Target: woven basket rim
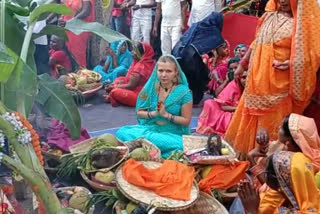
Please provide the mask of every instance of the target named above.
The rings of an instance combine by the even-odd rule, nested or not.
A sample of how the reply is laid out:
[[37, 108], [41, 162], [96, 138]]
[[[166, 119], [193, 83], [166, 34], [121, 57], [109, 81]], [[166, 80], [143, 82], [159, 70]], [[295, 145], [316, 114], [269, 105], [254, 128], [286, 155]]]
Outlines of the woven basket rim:
[[86, 95], [97, 92], [98, 91], [103, 87], [101, 83], [100, 84], [100, 85], [93, 89], [92, 89], [82, 92], [82, 95]]
[[[190, 203], [186, 205], [178, 207], [164, 207], [166, 206], [161, 207], [157, 207], [157, 210], [166, 211], [173, 211], [184, 210], [194, 205], [199, 197], [199, 188], [197, 182], [194, 180], [193, 184], [193, 188], [196, 188], [197, 194], [196, 198]], [[137, 204], [141, 203], [145, 204], [145, 203], [139, 200], [139, 196], [135, 197], [133, 197], [126, 192], [122, 187], [117, 178], [117, 176], [120, 170], [122, 170], [123, 164], [121, 164], [117, 169], [115, 173], [116, 177], [116, 183], [118, 188], [125, 197]], [[139, 161], [142, 162], [153, 162], [157, 163], [162, 164], [161, 162], [149, 161]], [[173, 201], [174, 199], [167, 198], [168, 200], [172, 200]], [[128, 183], [128, 185], [135, 186], [129, 183]], [[140, 188], [139, 186], [138, 188]], [[142, 187], [141, 189], [143, 189]], [[159, 197], [161, 197], [160, 195]]]

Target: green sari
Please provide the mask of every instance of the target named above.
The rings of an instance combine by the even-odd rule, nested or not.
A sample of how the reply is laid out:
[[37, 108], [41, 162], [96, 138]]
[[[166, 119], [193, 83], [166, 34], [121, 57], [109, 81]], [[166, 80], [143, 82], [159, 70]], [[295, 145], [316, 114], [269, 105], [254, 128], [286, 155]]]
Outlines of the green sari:
[[[182, 135], [186, 135], [190, 133], [189, 126], [185, 126], [174, 123], [160, 116], [150, 119], [144, 119], [138, 118], [138, 125], [124, 126], [117, 131], [116, 135], [119, 140], [123, 142], [134, 140], [138, 138], [143, 137], [157, 146], [161, 151], [163, 158], [169, 157], [171, 153], [178, 150], [182, 151], [183, 149]], [[181, 116], [181, 109], [183, 105], [192, 102], [192, 95], [188, 85], [187, 80], [183, 72], [175, 58], [170, 55], [176, 63], [179, 73], [179, 83], [170, 93], [164, 102], [166, 110], [169, 113], [176, 116]], [[157, 65], [156, 65], [151, 76], [140, 93], [137, 100], [136, 111], [140, 110], [155, 111], [157, 108], [157, 104], [159, 100], [157, 89], [160, 83], [157, 74]], [[157, 125], [158, 120], [165, 123], [162, 125]]]

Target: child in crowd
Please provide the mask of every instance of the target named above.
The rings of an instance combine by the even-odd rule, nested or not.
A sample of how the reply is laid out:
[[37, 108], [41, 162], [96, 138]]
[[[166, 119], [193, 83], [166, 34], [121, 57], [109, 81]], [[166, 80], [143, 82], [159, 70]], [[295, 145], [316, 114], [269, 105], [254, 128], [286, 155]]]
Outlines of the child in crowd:
[[237, 57], [242, 58], [246, 53], [248, 49], [246, 45], [242, 44], [238, 44], [234, 50], [234, 54], [236, 58]]
[[63, 75], [74, 71], [77, 69], [78, 65], [71, 53], [66, 46], [65, 42], [63, 39], [53, 35], [51, 38], [49, 55], [49, 59], [50, 73], [53, 78], [57, 78], [61, 75]]

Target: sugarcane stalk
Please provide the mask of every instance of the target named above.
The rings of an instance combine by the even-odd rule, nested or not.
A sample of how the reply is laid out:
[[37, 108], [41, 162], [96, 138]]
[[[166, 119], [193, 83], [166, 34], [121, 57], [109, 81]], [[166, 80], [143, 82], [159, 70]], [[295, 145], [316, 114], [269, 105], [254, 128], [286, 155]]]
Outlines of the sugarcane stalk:
[[[66, 210], [63, 210], [59, 201], [55, 193], [52, 191], [50, 182], [46, 175], [44, 170], [39, 161], [32, 147], [30, 144], [26, 145], [19, 143], [16, 137], [17, 135], [16, 131], [12, 128], [11, 124], [2, 118], [0, 116], [0, 130], [2, 130], [4, 134], [7, 138], [9, 143], [13, 148], [19, 158], [21, 162], [15, 160], [8, 156], [4, 154], [3, 157], [2, 162], [14, 171], [23, 177], [31, 187], [33, 191], [38, 197], [42, 203], [47, 214], [60, 214], [66, 213]], [[4, 114], [6, 111], [4, 105], [0, 101], [0, 114]]]
[[36, 196], [40, 199], [41, 202], [44, 206], [46, 213], [51, 214], [61, 214], [68, 213], [62, 207], [56, 195], [52, 192], [50, 183], [47, 183], [47, 182], [43, 180], [41, 176], [35, 176], [35, 173], [19, 162], [4, 154], [2, 158], [2, 163], [3, 163], [11, 169], [21, 175], [27, 182], [31, 187]]

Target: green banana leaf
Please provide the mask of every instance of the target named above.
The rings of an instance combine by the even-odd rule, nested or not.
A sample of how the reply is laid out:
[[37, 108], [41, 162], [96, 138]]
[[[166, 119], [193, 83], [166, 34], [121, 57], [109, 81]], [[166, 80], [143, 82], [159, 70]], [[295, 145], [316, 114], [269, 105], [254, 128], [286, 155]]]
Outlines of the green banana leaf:
[[12, 4], [9, 2], [7, 2], [6, 5], [6, 10], [8, 10], [15, 14], [22, 16], [29, 16], [30, 12], [29, 10], [23, 7]]
[[[5, 14], [5, 45], [10, 49], [18, 56], [20, 56], [21, 50], [25, 35], [24, 24], [20, 21], [17, 18], [13, 13], [6, 9]], [[30, 68], [36, 72], [36, 68], [33, 55], [35, 48], [34, 44], [32, 41], [29, 46], [28, 53], [27, 63]]]
[[39, 34], [33, 34], [32, 39], [35, 39], [44, 35], [55, 35], [59, 37], [65, 39], [63, 40], [68, 41], [68, 36], [67, 38], [66, 30], [64, 28], [54, 25], [48, 25], [42, 29]]
[[13, 2], [21, 6], [22, 7], [27, 7], [30, 3], [32, 0], [10, 0]]
[[71, 95], [65, 87], [64, 84], [57, 80], [53, 80], [48, 74], [43, 74], [39, 76], [40, 81], [39, 84], [40, 85], [39, 92], [36, 97], [36, 101], [44, 107], [49, 115], [61, 121], [66, 125], [69, 130], [71, 134], [72, 139], [76, 139], [80, 137], [81, 123], [80, 115], [76, 105]]
[[1, 41], [0, 44], [0, 72], [1, 70], [0, 81], [2, 83], [6, 83], [8, 80], [15, 67], [18, 60], [18, 58], [14, 53], [12, 50], [8, 49], [5, 46]]
[[95, 34], [99, 36], [108, 42], [112, 42], [122, 40], [129, 40], [126, 36], [122, 35], [122, 34], [112, 30], [101, 24], [96, 22], [92, 22], [88, 23], [78, 19], [74, 18], [66, 22], [66, 24], [65, 28], [70, 31], [71, 31], [75, 34], [78, 35], [84, 32], [90, 32]]
[[30, 15], [29, 19], [31, 23], [37, 21], [40, 16], [45, 13], [49, 13], [66, 14], [72, 14], [72, 10], [70, 8], [63, 4], [43, 4], [45, 5], [41, 5], [34, 10]]

